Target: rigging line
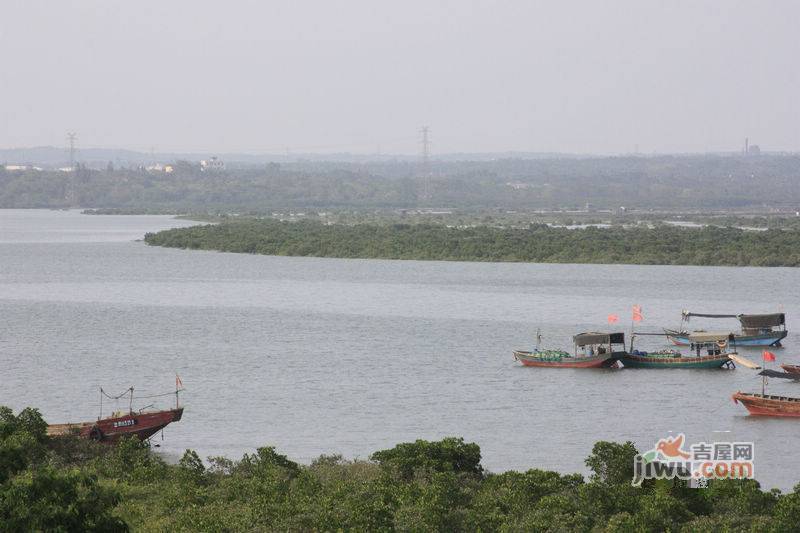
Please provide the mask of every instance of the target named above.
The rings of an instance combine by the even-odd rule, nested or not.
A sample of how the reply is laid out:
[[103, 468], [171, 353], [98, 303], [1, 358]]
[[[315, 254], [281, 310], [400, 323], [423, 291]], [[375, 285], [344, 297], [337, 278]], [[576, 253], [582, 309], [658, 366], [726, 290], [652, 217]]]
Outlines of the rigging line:
[[101, 393], [107, 397], [107, 398], [116, 400], [120, 399], [124, 396], [129, 394], [132, 391], [133, 387], [130, 387], [123, 392], [116, 396], [112, 396], [105, 392], [103, 388], [101, 387], [100, 389]]
[[181, 392], [185, 390], [186, 389], [181, 389], [178, 391], [176, 391], [164, 393], [149, 395], [147, 395], [135, 396], [136, 399], [141, 399], [152, 398], [170, 396], [174, 396], [177, 392]]

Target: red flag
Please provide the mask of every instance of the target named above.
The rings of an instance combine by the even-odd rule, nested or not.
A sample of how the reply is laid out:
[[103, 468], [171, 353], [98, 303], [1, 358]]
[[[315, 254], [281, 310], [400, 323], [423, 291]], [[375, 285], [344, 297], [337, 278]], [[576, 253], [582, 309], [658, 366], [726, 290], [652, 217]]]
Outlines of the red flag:
[[181, 378], [176, 374], [175, 384], [176, 388], [176, 390], [179, 390], [183, 388], [183, 384]]
[[635, 322], [639, 322], [643, 320], [643, 318], [642, 309], [640, 305], [634, 305], [633, 307], [633, 311], [632, 320]]
[[616, 314], [609, 314], [607, 318], [609, 324], [613, 324], [617, 322], [618, 322], [619, 318]]
[[772, 362], [776, 361], [775, 354], [769, 351], [765, 350], [762, 352], [763, 360], [768, 362]]

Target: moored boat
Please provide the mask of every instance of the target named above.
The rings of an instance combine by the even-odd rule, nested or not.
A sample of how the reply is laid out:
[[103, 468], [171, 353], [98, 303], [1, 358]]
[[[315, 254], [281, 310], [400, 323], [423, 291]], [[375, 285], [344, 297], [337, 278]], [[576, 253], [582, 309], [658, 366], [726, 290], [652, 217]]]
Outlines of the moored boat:
[[732, 353], [725, 351], [730, 337], [725, 334], [690, 334], [690, 345], [696, 356], [684, 356], [679, 352], [672, 350], [665, 350], [653, 352], [647, 352], [631, 349], [630, 353], [622, 354], [619, 358], [625, 368], [675, 368], [694, 369], [719, 368], [732, 365], [730, 357]]
[[619, 346], [624, 346], [624, 333], [603, 333], [592, 332], [579, 334], [572, 337], [575, 350], [573, 354], [558, 350], [542, 350], [537, 347], [532, 351], [514, 351], [514, 357], [525, 366], [563, 368], [592, 368], [607, 367], [614, 364], [622, 351], [613, 349]]
[[[683, 311], [680, 330], [664, 329], [666, 335], [675, 345], [687, 345], [691, 344], [690, 333], [684, 327], [692, 317], [717, 318], [735, 318], [739, 320], [741, 328], [739, 332], [733, 332], [733, 342], [739, 346], [780, 346], [782, 341], [788, 334], [785, 325], [785, 313], [738, 315], [705, 314]], [[698, 330], [693, 333], [714, 333]]]
[[753, 393], [744, 393], [739, 391], [731, 396], [735, 403], [741, 403], [748, 411], [751, 415], [779, 417], [800, 417], [800, 398]]

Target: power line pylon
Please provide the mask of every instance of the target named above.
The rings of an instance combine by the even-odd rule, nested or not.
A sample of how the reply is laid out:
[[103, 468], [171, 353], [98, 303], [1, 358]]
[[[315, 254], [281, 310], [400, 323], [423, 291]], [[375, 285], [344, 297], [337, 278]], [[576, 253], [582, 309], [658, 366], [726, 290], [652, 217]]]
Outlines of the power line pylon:
[[430, 130], [429, 126], [423, 126], [420, 131], [422, 136], [421, 141], [422, 174], [423, 188], [421, 200], [425, 202], [429, 201], [431, 197], [430, 168], [430, 155], [431, 151]]
[[70, 167], [74, 169], [75, 161], [75, 143], [78, 135], [74, 132], [67, 132], [67, 139], [69, 143], [69, 159]]

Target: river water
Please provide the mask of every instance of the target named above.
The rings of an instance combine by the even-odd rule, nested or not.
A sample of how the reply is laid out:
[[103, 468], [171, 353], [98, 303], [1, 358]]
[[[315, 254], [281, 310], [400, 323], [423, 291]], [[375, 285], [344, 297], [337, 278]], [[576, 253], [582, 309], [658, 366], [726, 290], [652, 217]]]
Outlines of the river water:
[[[800, 362], [800, 269], [516, 264], [358, 260], [257, 256], [148, 247], [140, 241], [145, 232], [192, 224], [163, 216], [87, 216], [74, 211], [0, 210], [0, 403], [16, 409], [36, 405], [49, 422], [91, 420], [99, 414], [99, 386], [116, 393], [133, 384], [142, 396], [173, 390], [177, 372], [187, 390], [180, 397], [187, 406], [183, 420], [166, 428], [161, 450], [172, 457], [191, 447], [203, 456], [226, 455], [234, 459], [263, 445], [273, 445], [296, 461], [309, 462], [322, 453], [340, 453], [349, 458], [365, 458], [372, 452], [407, 440], [461, 436], [482, 446], [483, 464], [492, 471], [537, 467], [567, 472], [586, 472], [583, 462], [596, 440], [634, 441], [641, 451], [651, 448], [659, 437], [685, 432], [687, 441], [755, 441], [755, 474], [765, 487], [791, 488], [800, 478], [795, 444], [800, 440], [800, 420], [757, 419], [729, 399], [733, 391], [761, 389], [756, 371], [524, 369], [512, 359], [512, 349], [531, 347], [538, 327], [548, 348], [570, 348], [573, 333], [606, 328], [606, 316], [617, 313], [628, 330], [631, 304], [641, 304], [646, 319], [636, 328], [653, 331], [678, 325], [681, 308], [707, 313], [772, 312], [786, 310], [790, 332], [783, 349], [775, 349], [779, 362]], [[800, 395], [800, 384], [772, 381], [770, 392]], [[655, 337], [642, 341], [640, 348], [654, 348], [664, 342]], [[169, 407], [169, 397], [155, 405]]]

